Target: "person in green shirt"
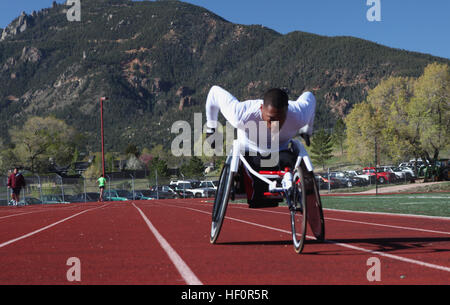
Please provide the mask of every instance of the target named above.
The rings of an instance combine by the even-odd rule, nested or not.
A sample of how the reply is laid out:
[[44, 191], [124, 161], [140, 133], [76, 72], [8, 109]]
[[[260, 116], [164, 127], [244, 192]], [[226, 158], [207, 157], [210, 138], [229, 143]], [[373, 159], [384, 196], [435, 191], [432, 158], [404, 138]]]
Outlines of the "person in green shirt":
[[99, 184], [99, 188], [100, 192], [99, 201], [101, 202], [105, 201], [103, 199], [103, 194], [106, 182], [106, 180], [103, 175], [103, 173], [98, 180], [97, 180]]

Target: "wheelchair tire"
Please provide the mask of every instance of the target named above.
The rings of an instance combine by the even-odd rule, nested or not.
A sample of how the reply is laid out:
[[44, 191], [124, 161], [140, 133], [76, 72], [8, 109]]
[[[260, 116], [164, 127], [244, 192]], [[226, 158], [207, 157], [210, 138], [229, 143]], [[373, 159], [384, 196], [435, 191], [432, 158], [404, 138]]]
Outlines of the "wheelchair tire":
[[322, 206], [319, 190], [317, 183], [314, 176], [314, 172], [309, 172], [304, 169], [306, 193], [307, 217], [308, 222], [312, 232], [316, 239], [322, 243], [325, 239], [325, 225]]
[[307, 216], [306, 193], [306, 189], [304, 183], [304, 174], [303, 165], [294, 170], [294, 181], [296, 186], [294, 189], [292, 196], [292, 200], [293, 206], [290, 210], [291, 218], [291, 227], [293, 243], [294, 249], [296, 253], [301, 253], [303, 249], [306, 237], [307, 225]]
[[233, 173], [231, 172], [230, 165], [231, 158], [228, 158], [223, 168], [219, 179], [219, 183], [215, 197], [214, 202], [212, 213], [212, 220], [210, 238], [210, 243], [214, 244], [219, 236], [225, 215], [231, 191], [233, 179]]

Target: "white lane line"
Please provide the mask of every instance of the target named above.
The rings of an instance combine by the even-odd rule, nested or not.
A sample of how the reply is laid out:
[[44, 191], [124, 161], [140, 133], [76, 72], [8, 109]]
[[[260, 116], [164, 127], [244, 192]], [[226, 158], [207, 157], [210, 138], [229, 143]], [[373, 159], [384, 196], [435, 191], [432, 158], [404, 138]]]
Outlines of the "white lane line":
[[97, 207], [80, 212], [68, 217], [51, 224], [34, 231], [13, 239], [0, 244], [0, 248], [2, 248], [8, 245], [18, 241], [24, 239], [41, 232], [57, 225], [71, 219], [87, 212], [90, 211], [104, 207], [106, 205], [102, 205], [104, 206]]
[[[420, 228], [409, 227], [390, 225], [376, 223], [359, 221], [350, 220], [334, 218], [330, 217], [324, 217], [325, 220], [331, 220], [345, 222], [360, 224], [375, 226], [385, 227], [406, 230], [410, 230], [422, 232], [432, 233], [439, 234], [450, 235], [450, 232], [442, 231], [431, 230]], [[281, 214], [289, 215], [289, 214], [285, 212], [281, 212], [265, 210], [260, 210], [258, 211], [263, 212]], [[234, 207], [240, 209], [244, 209], [246, 208]]]
[[4, 219], [8, 218], [13, 217], [24, 215], [38, 213], [45, 212], [42, 210], [38, 210], [40, 211], [33, 211], [21, 213], [8, 215], [4, 216], [0, 216], [0, 219]]
[[[81, 205], [75, 206], [61, 206], [57, 207], [48, 205], [44, 205], [39, 208], [35, 207], [31, 208], [30, 206], [29, 211], [22, 210], [22, 212], [20, 213], [12, 214], [1, 216], [0, 215], [0, 220], [3, 219], [19, 216], [31, 214], [46, 212], [63, 211], [78, 210], [86, 207], [84, 206], [79, 206]], [[28, 209], [28, 206], [23, 208]], [[19, 208], [22, 209], [22, 207]]]
[[337, 212], [350, 213], [363, 214], [376, 215], [391, 216], [395, 217], [398, 216], [402, 217], [423, 218], [428, 219], [445, 220], [450, 221], [450, 217], [440, 216], [419, 215], [411, 214], [391, 213], [375, 212], [357, 211], [336, 209], [324, 208], [324, 210], [334, 211]]
[[[367, 249], [346, 244], [337, 241], [329, 240], [325, 240], [325, 242], [352, 249], [376, 255], [387, 257], [396, 260], [421, 266], [443, 271], [450, 272], [450, 268], [445, 266], [428, 263], [421, 261], [407, 258], [396, 255], [381, 252]], [[291, 231], [289, 231], [269, 226], [259, 224], [239, 219], [231, 217], [226, 217], [226, 219], [232, 220], [255, 226], [273, 230], [284, 233], [291, 234]], [[210, 213], [205, 211], [187, 207], [175, 206], [177, 207], [191, 210], [199, 212], [210, 215]], [[305, 236], [310, 239], [315, 239], [313, 236]]]
[[350, 245], [330, 240], [326, 240], [326, 242], [335, 244], [344, 247], [356, 250], [381, 256], [387, 257], [392, 259], [401, 261], [407, 263], [415, 264], [421, 266], [443, 271], [450, 272], [450, 268], [445, 266], [438, 265], [424, 262], [399, 256], [386, 253], [367, 249]]
[[[375, 223], [350, 220], [334, 218], [330, 217], [324, 217], [326, 221], [327, 220], [331, 220], [345, 222], [360, 224], [383, 227], [399, 229], [405, 230], [409, 230], [423, 232], [439, 234], [450, 235], [450, 232], [442, 231], [431, 230], [420, 228], [409, 227], [390, 225]], [[285, 212], [274, 211], [270, 210], [257, 209], [254, 211], [269, 213], [278, 214], [289, 215], [289, 213]], [[239, 209], [248, 210], [248, 208], [232, 206], [231, 207], [235, 209]]]
[[326, 217], [324, 218], [327, 220], [331, 220], [345, 222], [360, 224], [376, 226], [392, 228], [406, 230], [410, 230], [424, 232], [439, 234], [441, 234], [450, 235], [450, 232], [440, 231], [431, 230], [419, 228], [389, 225], [374, 223], [357, 221], [341, 219]]
[[[30, 211], [27, 212], [23, 211], [23, 213], [11, 214], [3, 216], [0, 216], [0, 220], [3, 219], [24, 215], [39, 213], [46, 212], [54, 211], [58, 211], [58, 209], [53, 208], [44, 209], [46, 208], [43, 208], [39, 209], [34, 209]], [[66, 211], [70, 209], [68, 209], [59, 209], [59, 211]]]
[[156, 238], [164, 250], [171, 260], [182, 277], [188, 285], [204, 285], [197, 277], [183, 260], [158, 231], [153, 225], [140, 208], [139, 208], [133, 203], [131, 204], [137, 209], [149, 228]]

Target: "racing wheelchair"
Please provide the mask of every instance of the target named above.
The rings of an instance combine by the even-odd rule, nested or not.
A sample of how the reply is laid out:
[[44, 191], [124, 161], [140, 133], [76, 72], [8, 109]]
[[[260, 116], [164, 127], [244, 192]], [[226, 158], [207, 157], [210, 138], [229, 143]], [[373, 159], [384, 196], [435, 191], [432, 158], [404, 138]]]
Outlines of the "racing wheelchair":
[[295, 165], [291, 168], [284, 168], [284, 170], [274, 171], [257, 171], [252, 168], [241, 151], [239, 142], [235, 139], [231, 152], [228, 156], [222, 169], [214, 201], [212, 212], [212, 220], [210, 236], [210, 243], [214, 244], [218, 239], [223, 223], [230, 198], [234, 199], [234, 197], [237, 191], [236, 182], [244, 180], [240, 178], [242, 166], [254, 176], [264, 182], [268, 185], [268, 192], [263, 192], [262, 197], [272, 198], [274, 195], [278, 195], [285, 200], [290, 212], [290, 218], [292, 237], [294, 249], [296, 253], [301, 253], [303, 249], [307, 230], [307, 222], [316, 239], [321, 242], [325, 240], [325, 226], [318, 185], [314, 177], [313, 168], [311, 161], [302, 143], [297, 140], [291, 140], [290, 145], [294, 150], [297, 155]]

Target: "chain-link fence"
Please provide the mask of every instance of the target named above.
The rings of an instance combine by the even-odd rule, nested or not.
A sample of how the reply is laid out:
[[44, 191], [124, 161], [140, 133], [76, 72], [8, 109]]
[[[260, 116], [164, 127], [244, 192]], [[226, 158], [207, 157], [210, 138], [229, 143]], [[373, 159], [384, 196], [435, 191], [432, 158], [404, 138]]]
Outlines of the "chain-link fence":
[[[195, 179], [189, 180], [189, 185], [179, 185], [175, 183], [182, 180], [152, 176], [134, 175], [136, 174], [123, 172], [124, 173], [106, 174], [106, 183], [104, 191], [104, 200], [109, 201], [123, 201], [127, 200], [179, 198], [210, 197], [215, 195], [215, 188], [202, 189], [200, 179]], [[99, 187], [97, 178], [66, 178], [56, 175], [47, 176], [41, 175], [25, 175], [26, 186], [21, 189], [19, 200], [21, 205], [75, 203], [96, 202], [99, 200]], [[5, 206], [12, 203], [11, 198], [12, 190], [7, 187], [8, 176], [0, 176], [0, 205]], [[217, 180], [217, 177], [208, 177], [201, 180]]]
[[[104, 200], [111, 201], [120, 201], [146, 199], [187, 198], [214, 197], [218, 182], [218, 177], [202, 177], [194, 179], [183, 178], [175, 179], [159, 177], [155, 174], [148, 176], [142, 173], [120, 172], [106, 175], [106, 183], [104, 193]], [[25, 205], [40, 204], [76, 203], [95, 202], [99, 200], [99, 190], [97, 178], [66, 178], [56, 175], [33, 175], [25, 174], [26, 186], [20, 191], [20, 202]], [[324, 172], [319, 170], [315, 174], [321, 193], [346, 192], [356, 192], [368, 190], [388, 185], [414, 182], [415, 177], [407, 174], [400, 177], [392, 174], [390, 179], [383, 179], [384, 176], [377, 174], [379, 178], [375, 182], [375, 174], [371, 175], [354, 175], [363, 173], [340, 172], [328, 170]], [[0, 176], [0, 206], [8, 205], [11, 200], [11, 190], [7, 186], [8, 176]]]

